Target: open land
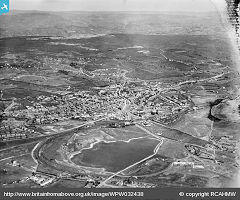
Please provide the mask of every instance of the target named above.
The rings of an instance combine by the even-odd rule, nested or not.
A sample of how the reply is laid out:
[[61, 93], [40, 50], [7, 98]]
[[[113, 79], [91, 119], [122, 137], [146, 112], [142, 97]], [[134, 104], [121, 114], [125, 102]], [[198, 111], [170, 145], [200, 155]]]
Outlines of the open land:
[[[174, 186], [201, 187], [217, 187], [240, 186], [236, 178], [239, 173], [239, 93], [239, 74], [235, 66], [234, 54], [226, 32], [218, 20], [216, 14], [206, 13], [196, 16], [180, 14], [94, 13], [67, 13], [63, 14], [39, 12], [34, 13], [18, 11], [0, 18], [1, 32], [0, 47], [0, 183], [2, 187], [158, 187]], [[54, 21], [56, 27], [49, 27], [49, 21]], [[183, 16], [184, 20], [179, 20], [179, 15]], [[7, 24], [10, 18], [12, 23]], [[27, 19], [31, 16], [31, 22]]]

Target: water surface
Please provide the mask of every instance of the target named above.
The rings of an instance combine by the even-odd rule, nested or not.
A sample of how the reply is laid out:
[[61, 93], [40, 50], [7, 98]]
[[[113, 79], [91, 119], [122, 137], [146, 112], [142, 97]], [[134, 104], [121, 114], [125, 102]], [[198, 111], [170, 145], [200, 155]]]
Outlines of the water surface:
[[121, 141], [108, 143], [104, 142], [100, 142], [94, 145], [91, 149], [87, 149], [83, 150], [80, 154], [74, 156], [72, 159], [73, 162], [79, 165], [90, 166], [92, 167], [105, 168], [107, 171], [116, 172], [125, 168], [132, 164], [141, 160], [153, 154], [154, 149], [160, 141], [148, 138], [142, 138], [140, 139], [134, 139], [129, 142], [125, 142]]

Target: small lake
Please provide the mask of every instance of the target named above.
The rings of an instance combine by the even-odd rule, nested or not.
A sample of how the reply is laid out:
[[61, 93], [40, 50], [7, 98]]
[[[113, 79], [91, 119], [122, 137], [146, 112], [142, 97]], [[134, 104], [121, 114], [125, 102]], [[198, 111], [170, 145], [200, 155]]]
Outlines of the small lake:
[[153, 154], [154, 148], [158, 145], [159, 141], [155, 139], [145, 138], [135, 139], [128, 142], [120, 141], [108, 143], [104, 142], [100, 142], [94, 145], [91, 149], [87, 149], [83, 150], [80, 154], [75, 155], [72, 159], [73, 162], [78, 165], [94, 167], [100, 168], [104, 168], [110, 172], [116, 172], [121, 170]]

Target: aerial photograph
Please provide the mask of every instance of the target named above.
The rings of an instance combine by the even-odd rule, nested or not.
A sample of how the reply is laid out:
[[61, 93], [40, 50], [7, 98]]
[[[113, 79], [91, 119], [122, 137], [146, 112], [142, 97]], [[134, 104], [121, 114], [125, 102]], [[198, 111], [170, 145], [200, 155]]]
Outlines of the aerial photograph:
[[227, 0], [11, 0], [10, 5], [2, 4], [0, 10], [9, 9], [9, 13], [0, 14], [0, 188], [153, 188], [176, 187], [205, 188], [240, 188], [240, 64], [238, 43], [235, 37], [238, 30], [237, 24], [227, 17], [231, 11]]

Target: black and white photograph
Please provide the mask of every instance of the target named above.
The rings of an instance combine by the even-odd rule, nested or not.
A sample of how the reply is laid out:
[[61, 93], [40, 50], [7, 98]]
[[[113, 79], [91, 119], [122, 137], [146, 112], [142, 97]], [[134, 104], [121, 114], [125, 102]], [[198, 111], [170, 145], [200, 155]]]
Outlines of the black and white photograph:
[[0, 189], [39, 188], [49, 190], [62, 188], [75, 189], [138, 189], [139, 194], [134, 196], [143, 196], [140, 189], [183, 188], [223, 188], [240, 188], [240, 61], [239, 0], [9, 0], [0, 0]]

